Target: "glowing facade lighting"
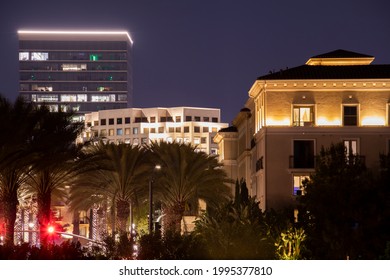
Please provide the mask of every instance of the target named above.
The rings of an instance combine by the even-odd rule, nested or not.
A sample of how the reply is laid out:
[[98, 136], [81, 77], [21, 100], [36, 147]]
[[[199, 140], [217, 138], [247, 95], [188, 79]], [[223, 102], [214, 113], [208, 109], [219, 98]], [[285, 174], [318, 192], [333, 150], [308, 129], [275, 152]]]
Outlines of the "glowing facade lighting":
[[290, 126], [290, 119], [288, 118], [280, 119], [276, 119], [269, 117], [267, 117], [266, 121], [266, 125], [269, 126]]
[[58, 35], [86, 35], [84, 36], [93, 35], [109, 35], [107, 36], [114, 35], [126, 35], [131, 44], [133, 44], [133, 41], [130, 35], [127, 31], [80, 31], [60, 30], [56, 31], [44, 30], [18, 30], [18, 34], [34, 34], [39, 35], [37, 34]]
[[370, 116], [362, 118], [361, 125], [366, 126], [384, 126], [385, 124], [385, 119], [383, 117], [373, 116]]
[[329, 119], [325, 117], [319, 117], [317, 120], [317, 125], [320, 126], [341, 126], [341, 120], [337, 118], [331, 119]]

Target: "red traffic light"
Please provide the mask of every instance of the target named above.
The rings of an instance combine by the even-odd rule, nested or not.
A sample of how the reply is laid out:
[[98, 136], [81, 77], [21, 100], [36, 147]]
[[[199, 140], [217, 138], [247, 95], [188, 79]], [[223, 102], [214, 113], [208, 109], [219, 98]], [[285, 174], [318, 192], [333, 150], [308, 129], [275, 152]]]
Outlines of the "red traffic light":
[[47, 228], [47, 232], [50, 234], [54, 233], [55, 231], [55, 227], [51, 225], [50, 224]]

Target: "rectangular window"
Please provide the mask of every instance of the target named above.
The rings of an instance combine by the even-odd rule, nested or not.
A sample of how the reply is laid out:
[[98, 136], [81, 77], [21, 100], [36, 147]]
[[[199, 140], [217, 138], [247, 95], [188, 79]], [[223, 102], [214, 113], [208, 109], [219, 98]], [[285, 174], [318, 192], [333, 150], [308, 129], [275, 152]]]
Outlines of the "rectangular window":
[[31, 55], [31, 60], [39, 61], [43, 61], [48, 60], [49, 56], [47, 52], [32, 52]]
[[150, 117], [150, 121], [151, 123], [155, 123], [156, 121], [156, 117], [154, 116], [152, 117]]
[[169, 133], [174, 133], [174, 127], [169, 127], [168, 129]]
[[136, 134], [134, 135], [138, 134], [139, 128], [138, 127], [134, 127], [133, 130], [133, 134]]
[[358, 145], [357, 140], [344, 140], [343, 142], [346, 150], [346, 155], [347, 157], [352, 156], [354, 156], [358, 154]]
[[29, 52], [19, 52], [19, 60], [22, 61], [29, 60]]
[[159, 127], [158, 129], [158, 133], [164, 133], [164, 127]]
[[314, 168], [315, 162], [314, 140], [294, 140], [293, 143], [293, 153], [292, 162], [290, 162], [290, 168]]
[[209, 117], [203, 117], [203, 121], [205, 122], [209, 122], [210, 121]]
[[122, 124], [122, 118], [117, 118], [117, 124]]
[[62, 65], [62, 70], [65, 71], [80, 71], [87, 70], [87, 64], [62, 64], [61, 67]]
[[313, 126], [314, 124], [314, 106], [294, 106], [293, 111], [293, 125], [296, 126]]
[[209, 132], [209, 127], [203, 127], [203, 132], [205, 133]]
[[200, 122], [201, 119], [200, 116], [195, 116], [194, 119], [195, 121]]
[[357, 126], [358, 120], [358, 107], [357, 105], [349, 106], [351, 105], [347, 105], [343, 106], [343, 125], [346, 126]]
[[130, 124], [131, 119], [129, 118], [131, 117], [125, 117], [125, 124]]
[[192, 116], [186, 116], [185, 120], [188, 121], [192, 121]]
[[114, 136], [114, 129], [109, 129], [109, 136]]
[[181, 116], [176, 116], [175, 119], [176, 122], [181, 122]]
[[77, 101], [80, 102], [86, 102], [87, 100], [87, 95], [85, 94], [78, 94], [77, 97]]
[[175, 130], [176, 133], [181, 133], [181, 127], [176, 127]]
[[206, 144], [207, 142], [207, 138], [205, 137], [201, 137], [201, 144]]
[[189, 133], [189, 128], [190, 127], [186, 126], [184, 128], [184, 133]]
[[125, 128], [125, 135], [130, 135], [130, 128]]
[[106, 119], [101, 119], [100, 121], [100, 125], [106, 125]]
[[194, 138], [194, 144], [196, 145], [200, 144], [200, 138]]
[[304, 195], [303, 183], [304, 181], [309, 179], [309, 176], [307, 175], [294, 175], [293, 178], [293, 195]]
[[100, 136], [102, 137], [106, 137], [107, 135], [107, 130], [106, 129], [102, 129], [101, 131], [100, 129]]
[[199, 126], [195, 126], [194, 129], [195, 134], [196, 133], [200, 133], [200, 127]]
[[173, 122], [173, 120], [172, 116], [168, 116], [167, 118], [167, 122]]
[[109, 125], [114, 125], [114, 118], [109, 118]]
[[156, 133], [156, 129], [155, 128], [151, 128], [150, 131], [150, 133]]
[[166, 117], [160, 117], [160, 122], [166, 122]]
[[123, 134], [123, 130], [124, 129], [120, 128], [118, 130], [117, 128], [117, 133], [115, 133], [119, 136], [122, 136]]
[[218, 122], [218, 118], [216, 117], [212, 117], [212, 122], [213, 122], [217, 123]]
[[143, 132], [144, 134], [148, 134], [149, 132], [149, 128], [143, 128]]
[[74, 95], [70, 94], [62, 94], [61, 96], [60, 94], [61, 102], [75, 102], [77, 101], [77, 97], [74, 93]]

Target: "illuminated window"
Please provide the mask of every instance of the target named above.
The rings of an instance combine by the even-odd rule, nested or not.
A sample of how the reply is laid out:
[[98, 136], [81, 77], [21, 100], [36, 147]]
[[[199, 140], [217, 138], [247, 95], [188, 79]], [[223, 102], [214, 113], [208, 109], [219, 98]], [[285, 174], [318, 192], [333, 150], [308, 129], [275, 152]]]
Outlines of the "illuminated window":
[[109, 129], [109, 136], [114, 136], [114, 129]]
[[130, 135], [130, 128], [125, 128], [125, 135]]
[[115, 133], [119, 136], [123, 135], [123, 130], [124, 129], [121, 128], [117, 129], [117, 133]]
[[87, 70], [87, 64], [62, 64], [62, 70], [65, 71], [80, 71]]
[[101, 131], [100, 129], [100, 136], [103, 137], [107, 136], [107, 130], [106, 129], [102, 129]]
[[80, 102], [86, 102], [87, 100], [87, 95], [85, 94], [78, 94], [77, 97], [77, 101]]
[[345, 140], [343, 141], [346, 151], [346, 157], [353, 156], [357, 155], [358, 151], [358, 145], [357, 140]]
[[19, 60], [22, 61], [29, 60], [29, 52], [19, 52]]
[[344, 105], [346, 106], [343, 106], [343, 125], [346, 126], [357, 126], [358, 120], [358, 106], [354, 105], [352, 106], [348, 105]]
[[53, 89], [52, 85], [43, 86], [39, 86], [36, 84], [32, 84], [31, 87], [33, 91], [53, 91]]
[[[37, 101], [40, 102], [58, 102], [58, 95], [52, 95], [38, 94], [37, 97]], [[57, 109], [58, 111], [58, 108]]]
[[309, 176], [307, 175], [294, 175], [293, 178], [293, 195], [304, 195], [303, 183], [305, 180], [309, 180]]
[[176, 116], [175, 119], [176, 122], [181, 122], [181, 116]]
[[46, 52], [32, 52], [31, 55], [31, 60], [40, 61], [48, 60], [48, 53]]
[[138, 127], [134, 127], [133, 130], [133, 134], [138, 134], [139, 128]]
[[193, 141], [195, 145], [201, 144], [200, 143], [200, 138], [194, 138], [194, 141]]
[[97, 61], [102, 58], [102, 55], [100, 54], [91, 54], [89, 55], [90, 61]]
[[61, 102], [75, 102], [77, 101], [77, 97], [74, 93], [74, 95], [69, 94], [68, 96], [68, 94], [65, 94], [60, 96], [61, 98]]
[[296, 126], [312, 126], [314, 123], [314, 116], [313, 118], [314, 112], [314, 107], [312, 106], [303, 106], [294, 106], [293, 111], [293, 125]]

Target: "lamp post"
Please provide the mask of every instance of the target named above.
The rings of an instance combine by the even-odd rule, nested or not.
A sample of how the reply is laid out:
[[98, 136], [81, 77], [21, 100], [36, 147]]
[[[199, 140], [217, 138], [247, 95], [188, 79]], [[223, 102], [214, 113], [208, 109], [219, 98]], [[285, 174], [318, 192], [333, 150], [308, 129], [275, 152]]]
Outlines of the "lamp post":
[[156, 165], [149, 180], [149, 214], [148, 227], [149, 233], [150, 235], [153, 231], [153, 187], [154, 173], [157, 169], [157, 171], [161, 169], [161, 167], [160, 165]]

